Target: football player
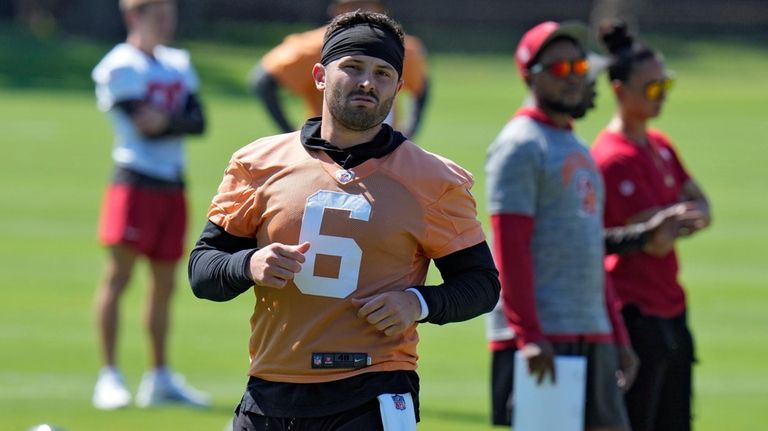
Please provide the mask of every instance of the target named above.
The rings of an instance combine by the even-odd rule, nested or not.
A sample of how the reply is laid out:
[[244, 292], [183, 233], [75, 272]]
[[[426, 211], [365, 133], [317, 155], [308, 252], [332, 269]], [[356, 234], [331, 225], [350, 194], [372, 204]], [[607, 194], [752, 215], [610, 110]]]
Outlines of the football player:
[[204, 117], [198, 94], [198, 79], [187, 52], [163, 45], [171, 40], [175, 32], [177, 9], [175, 0], [121, 0], [120, 5], [128, 30], [127, 41], [114, 47], [93, 70], [98, 106], [109, 115], [115, 134], [112, 156], [115, 166], [113, 178], [106, 192], [101, 214], [99, 238], [108, 249], [108, 263], [96, 297], [97, 319], [104, 363], [94, 390], [93, 403], [99, 409], [111, 409], [126, 406], [131, 398], [116, 363], [116, 349], [119, 317], [119, 302], [130, 280], [136, 261], [141, 257], [147, 258], [150, 266], [149, 294], [146, 325], [151, 342], [153, 368], [143, 376], [136, 399], [141, 407], [168, 402], [204, 406], [208, 404], [207, 397], [187, 385], [167, 368], [166, 349], [170, 303], [175, 284], [175, 270], [182, 255], [186, 226], [186, 206], [184, 188], [184, 135], [201, 134], [204, 129]]
[[[269, 114], [282, 131], [289, 132], [296, 130], [295, 124], [288, 119], [279, 97], [279, 89], [282, 87], [303, 100], [308, 117], [320, 116], [322, 109], [322, 93], [317, 92], [310, 71], [313, 65], [319, 60], [326, 26], [314, 30], [290, 35], [265, 55], [251, 72], [249, 84], [253, 92], [261, 99]], [[405, 35], [406, 54], [403, 69], [403, 87], [411, 102], [407, 110], [408, 118], [404, 118], [394, 109], [386, 121], [407, 136], [412, 138], [419, 129], [428, 98], [429, 88], [426, 57], [426, 52], [420, 40], [413, 35]], [[380, 0], [334, 0], [329, 9], [329, 14], [333, 16], [357, 10], [385, 13], [385, 8]]]
[[[383, 122], [402, 86], [404, 52], [402, 27], [384, 14], [357, 11], [335, 17], [326, 32], [320, 61], [309, 70], [323, 99], [322, 117], [309, 119], [299, 131], [260, 139], [235, 152], [208, 212], [208, 222], [190, 257], [189, 271], [192, 288], [197, 297], [223, 302], [251, 289], [255, 303], [251, 322], [249, 382], [236, 412], [235, 429], [414, 430], [418, 419], [417, 323], [443, 324], [469, 319], [491, 310], [498, 299], [500, 282], [476, 212], [476, 203], [470, 192], [474, 177], [452, 161], [425, 151]], [[433, 259], [445, 282], [434, 286], [424, 285], [428, 267]]]

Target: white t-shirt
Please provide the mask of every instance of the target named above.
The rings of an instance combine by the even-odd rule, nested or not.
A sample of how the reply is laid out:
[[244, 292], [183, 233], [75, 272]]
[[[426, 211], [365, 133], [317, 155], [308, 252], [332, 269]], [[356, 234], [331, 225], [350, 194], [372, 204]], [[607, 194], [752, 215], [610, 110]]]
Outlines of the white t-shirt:
[[147, 138], [141, 135], [128, 115], [120, 109], [113, 109], [118, 102], [140, 99], [168, 112], [177, 112], [182, 110], [189, 94], [197, 92], [199, 83], [187, 51], [157, 45], [152, 58], [132, 45], [121, 43], [114, 47], [93, 70], [92, 77], [96, 85], [96, 92], [99, 109], [109, 114], [115, 133], [115, 140], [112, 155], [115, 164], [157, 178], [171, 181], [180, 179], [185, 165], [183, 139], [179, 136], [170, 136], [159, 138]]

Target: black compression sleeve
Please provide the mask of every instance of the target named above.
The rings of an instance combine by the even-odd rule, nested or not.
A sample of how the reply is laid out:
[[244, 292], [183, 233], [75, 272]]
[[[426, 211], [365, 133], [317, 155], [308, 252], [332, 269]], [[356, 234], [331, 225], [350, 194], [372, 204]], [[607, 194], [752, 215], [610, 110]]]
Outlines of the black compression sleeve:
[[187, 99], [183, 110], [172, 115], [167, 129], [161, 136], [174, 135], [184, 135], [191, 134], [195, 135], [202, 134], [205, 129], [205, 120], [202, 106], [198, 97], [194, 94], [190, 94]]
[[283, 132], [288, 133], [297, 129], [289, 123], [278, 96], [278, 83], [272, 75], [259, 65], [252, 74], [250, 80], [250, 86], [252, 90], [257, 96], [261, 98], [268, 112], [274, 121], [280, 128]]
[[254, 283], [249, 277], [248, 267], [251, 255], [257, 250], [256, 240], [235, 236], [227, 233], [224, 229], [209, 221], [206, 225], [199, 239], [190, 255], [188, 270], [189, 281], [196, 297], [216, 301], [227, 301], [248, 290]]
[[429, 91], [429, 84], [428, 80], [425, 84], [423, 92], [415, 98], [411, 112], [411, 116], [406, 134], [409, 138], [413, 138], [417, 133], [420, 128], [423, 118], [424, 110], [428, 101]]
[[650, 235], [650, 232], [644, 223], [639, 223], [625, 226], [606, 229], [604, 234], [605, 254], [624, 254], [642, 250]]
[[418, 286], [414, 287], [423, 295], [429, 311], [428, 315], [423, 321], [431, 323], [442, 324], [467, 320], [492, 310], [499, 300], [500, 284], [497, 271], [488, 245], [485, 241], [476, 245], [435, 260], [435, 264], [440, 272], [444, 282], [436, 286]]
[[131, 117], [138, 107], [139, 103], [144, 103], [138, 100], [124, 100], [115, 103], [113, 107], [122, 111]]

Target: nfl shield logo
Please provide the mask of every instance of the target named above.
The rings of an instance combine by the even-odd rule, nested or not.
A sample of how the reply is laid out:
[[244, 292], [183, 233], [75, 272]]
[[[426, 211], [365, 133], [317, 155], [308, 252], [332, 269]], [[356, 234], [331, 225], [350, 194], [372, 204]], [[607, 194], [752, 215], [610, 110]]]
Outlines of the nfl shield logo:
[[393, 395], [392, 397], [394, 405], [397, 410], [404, 410], [406, 409], [406, 405], [404, 397], [400, 395]]

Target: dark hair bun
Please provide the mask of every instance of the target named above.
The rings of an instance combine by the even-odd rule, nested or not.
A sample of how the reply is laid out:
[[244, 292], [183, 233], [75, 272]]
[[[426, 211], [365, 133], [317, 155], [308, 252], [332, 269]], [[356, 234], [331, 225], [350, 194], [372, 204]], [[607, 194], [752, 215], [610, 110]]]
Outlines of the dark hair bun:
[[617, 55], [623, 51], [631, 48], [633, 44], [633, 38], [628, 32], [627, 24], [623, 20], [617, 19], [607, 19], [602, 21], [599, 27], [599, 36], [604, 45], [609, 52], [614, 55]]

